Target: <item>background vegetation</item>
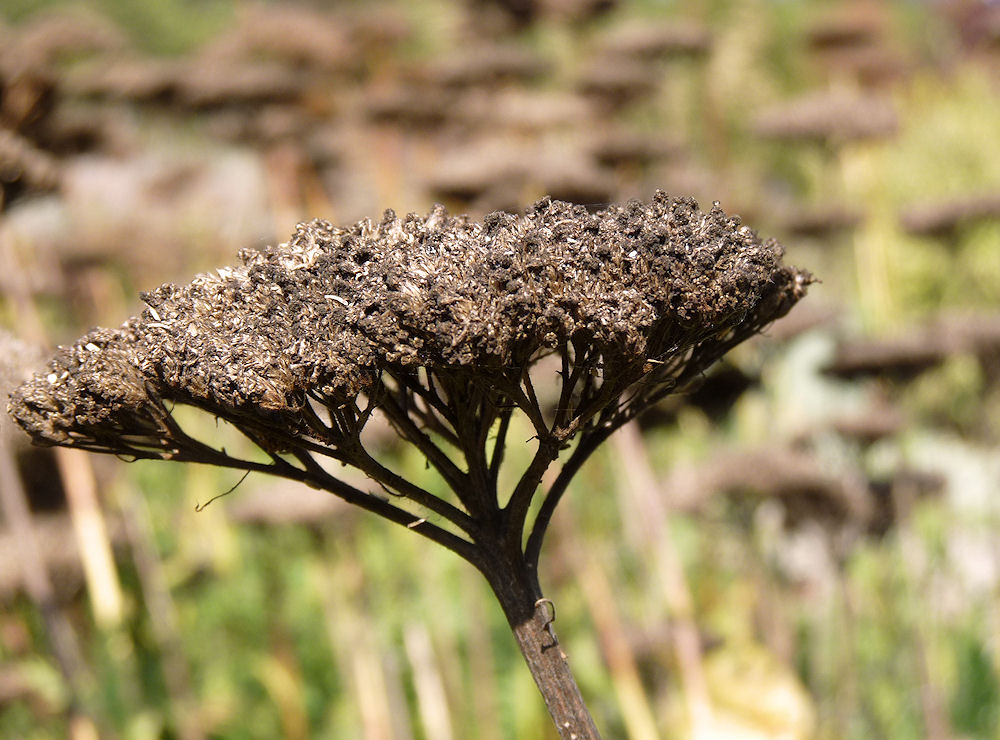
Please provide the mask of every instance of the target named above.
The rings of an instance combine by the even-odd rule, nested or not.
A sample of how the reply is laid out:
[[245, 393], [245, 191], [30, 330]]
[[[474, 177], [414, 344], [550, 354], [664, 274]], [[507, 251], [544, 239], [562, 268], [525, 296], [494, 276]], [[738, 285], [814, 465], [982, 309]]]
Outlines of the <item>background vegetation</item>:
[[[601, 451], [576, 481], [546, 546], [542, 577], [584, 694], [608, 738], [1000, 738], [1000, 390], [1000, 16], [989, 2], [543, 1], [532, 18], [513, 16], [492, 2], [245, 4], [228, 0], [76, 3], [0, 0], [1, 124], [56, 173], [48, 179], [1, 150], [0, 321], [10, 334], [39, 346], [69, 341], [94, 323], [116, 325], [140, 305], [135, 293], [234, 261], [236, 250], [284, 240], [296, 221], [317, 216], [344, 223], [392, 209], [426, 212], [435, 199], [476, 216], [551, 193], [593, 206], [663, 190], [715, 201], [786, 245], [790, 262], [810, 268], [823, 280], [792, 315], [733, 356], [699, 391], [672, 401]], [[47, 615], [24, 583], [24, 551], [6, 511], [0, 536], [0, 735], [5, 737], [238, 738], [550, 738], [555, 734], [500, 612], [478, 576], [448, 553], [316, 493], [278, 482], [191, 466], [54, 458], [9, 435], [56, 600], [79, 659], [61, 665]], [[425, 486], [436, 485], [419, 456], [386, 437], [380, 455]]]

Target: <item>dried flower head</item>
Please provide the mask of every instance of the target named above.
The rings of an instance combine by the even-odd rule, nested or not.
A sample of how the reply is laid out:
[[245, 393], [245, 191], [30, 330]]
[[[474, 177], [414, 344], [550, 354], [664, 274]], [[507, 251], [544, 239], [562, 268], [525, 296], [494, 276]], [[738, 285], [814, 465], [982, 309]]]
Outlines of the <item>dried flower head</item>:
[[[436, 208], [426, 217], [393, 215], [341, 229], [321, 221], [301, 225], [290, 242], [262, 253], [243, 253], [243, 265], [200, 276], [185, 288], [167, 285], [145, 296], [147, 310], [118, 329], [97, 329], [57, 355], [47, 369], [12, 393], [10, 409], [17, 422], [38, 441], [143, 458], [172, 458], [271, 473], [313, 485], [418, 532], [458, 553], [481, 571], [496, 595], [562, 737], [599, 736], [557, 643], [537, 578], [540, 547], [556, 505], [584, 461], [615, 429], [700, 374], [726, 351], [786, 312], [804, 293], [810, 275], [781, 265], [782, 250], [715, 207], [705, 214], [693, 201], [657, 194], [650, 203], [633, 202], [591, 214], [585, 208], [545, 199], [520, 216], [494, 212], [479, 224]], [[437, 497], [370, 456], [361, 432], [376, 410], [439, 472], [455, 495]], [[172, 413], [178, 404], [193, 405], [229, 422], [267, 453], [270, 462], [240, 458], [187, 434]], [[534, 454], [508, 495], [500, 497], [497, 482], [513, 413], [523, 413], [535, 432]], [[362, 491], [320, 464], [322, 457], [359, 468], [391, 495]], [[571, 447], [529, 524], [529, 513], [547, 468]], [[540, 403], [542, 375], [555, 382], [554, 403]]]
[[[535, 429], [539, 449], [505, 508], [518, 540], [542, 473], [577, 434], [584, 450], [572, 469], [616, 428], [697, 375], [729, 349], [786, 312], [803, 295], [811, 277], [781, 264], [782, 250], [716, 207], [703, 213], [692, 200], [657, 194], [650, 203], [634, 202], [597, 212], [545, 199], [520, 216], [496, 212], [479, 224], [436, 208], [426, 217], [393, 215], [341, 229], [321, 220], [301, 225], [290, 242], [262, 253], [243, 252], [243, 265], [200, 276], [187, 286], [166, 285], [143, 296], [148, 308], [118, 329], [96, 329], [59, 353], [47, 368], [12, 394], [10, 410], [19, 424], [38, 441], [134, 457], [188, 460], [277, 473], [322, 487], [409, 525], [419, 518], [401, 507], [405, 498], [453, 524], [426, 524], [421, 531], [454, 547], [484, 537], [484, 520], [501, 510], [496, 484], [505, 434], [514, 409], [523, 411]], [[419, 447], [455, 491], [461, 506], [445, 502], [393, 474], [371, 458], [361, 441], [362, 428], [377, 408], [405, 438]], [[271, 465], [241, 460], [185, 434], [171, 413], [175, 403], [198, 407], [230, 422], [273, 457]], [[340, 483], [315, 461], [318, 455], [356, 466], [401, 498], [398, 504]], [[559, 370], [558, 402], [550, 409], [537, 401], [538, 361], [548, 355]], [[462, 467], [441, 449], [450, 444], [466, 459]]]

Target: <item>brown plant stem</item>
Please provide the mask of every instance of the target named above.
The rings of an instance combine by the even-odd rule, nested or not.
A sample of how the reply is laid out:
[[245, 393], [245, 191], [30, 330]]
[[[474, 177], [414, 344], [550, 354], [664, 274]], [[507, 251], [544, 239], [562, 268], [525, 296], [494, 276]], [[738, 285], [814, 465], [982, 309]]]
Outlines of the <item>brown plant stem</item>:
[[562, 740], [599, 740], [600, 735], [585, 704], [569, 665], [568, 657], [560, 644], [553, 628], [554, 608], [550, 601], [543, 598], [535, 579], [528, 569], [522, 555], [517, 563], [505, 564], [506, 558], [490, 558], [483, 571], [506, 616], [518, 645]]

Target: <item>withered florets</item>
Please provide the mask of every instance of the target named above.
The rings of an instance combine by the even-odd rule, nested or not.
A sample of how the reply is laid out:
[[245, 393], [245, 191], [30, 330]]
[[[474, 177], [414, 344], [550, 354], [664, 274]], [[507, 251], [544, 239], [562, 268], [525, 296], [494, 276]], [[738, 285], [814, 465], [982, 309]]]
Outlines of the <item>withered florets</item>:
[[[699, 373], [728, 349], [782, 315], [804, 294], [810, 275], [782, 265], [780, 245], [764, 240], [716, 206], [703, 213], [694, 201], [657, 193], [649, 203], [633, 202], [593, 213], [566, 203], [541, 200], [521, 216], [495, 212], [479, 224], [436, 208], [426, 217], [385, 215], [381, 222], [364, 221], [345, 229], [320, 220], [300, 225], [289, 243], [262, 252], [242, 252], [243, 265], [200, 276], [184, 288], [168, 284], [142, 297], [148, 308], [118, 329], [96, 329], [58, 353], [46, 369], [12, 394], [10, 409], [17, 422], [38, 441], [134, 456], [207, 461], [210, 448], [185, 436], [170, 414], [174, 404], [194, 405], [228, 420], [270, 453], [299, 449], [356, 464], [370, 460], [359, 446], [360, 431], [372, 410], [379, 407], [406, 438], [426, 443], [429, 431], [465, 452], [469, 475], [486, 448], [486, 431], [517, 407], [527, 414], [542, 441], [562, 445], [575, 434], [598, 425], [617, 426]], [[539, 404], [529, 370], [545, 356], [555, 356], [562, 389], [554, 409]]]

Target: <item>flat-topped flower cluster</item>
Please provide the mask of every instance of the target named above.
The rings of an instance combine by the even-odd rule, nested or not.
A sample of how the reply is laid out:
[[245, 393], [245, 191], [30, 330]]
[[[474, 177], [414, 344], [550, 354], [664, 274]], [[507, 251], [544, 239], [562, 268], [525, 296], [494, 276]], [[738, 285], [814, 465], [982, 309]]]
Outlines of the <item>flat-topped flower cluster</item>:
[[[781, 264], [782, 249], [715, 207], [703, 213], [694, 201], [658, 193], [649, 203], [633, 202], [594, 213], [566, 203], [541, 200], [520, 216], [497, 212], [478, 224], [436, 208], [427, 216], [398, 217], [388, 211], [380, 222], [365, 220], [343, 229], [322, 221], [301, 224], [289, 242], [262, 252], [242, 252], [243, 265], [200, 276], [184, 287], [168, 284], [142, 296], [147, 309], [117, 329], [96, 329], [58, 353], [47, 368], [12, 394], [11, 410], [18, 423], [39, 441], [157, 458], [170, 447], [166, 407], [173, 403], [191, 404], [228, 418], [253, 417], [294, 437], [306, 428], [301, 415], [312, 395], [331, 408], [354, 404], [361, 393], [375, 400], [385, 372], [409, 377], [422, 368], [421, 384], [439, 377], [455, 396], [455, 377], [480, 386], [507, 377], [515, 384], [539, 356], [556, 353], [613, 383], [617, 392], [601, 394], [606, 404], [639, 379], [668, 382], [708, 344], [720, 348], [748, 336], [787, 311], [804, 292], [810, 276]], [[574, 415], [562, 415], [564, 427]]]

